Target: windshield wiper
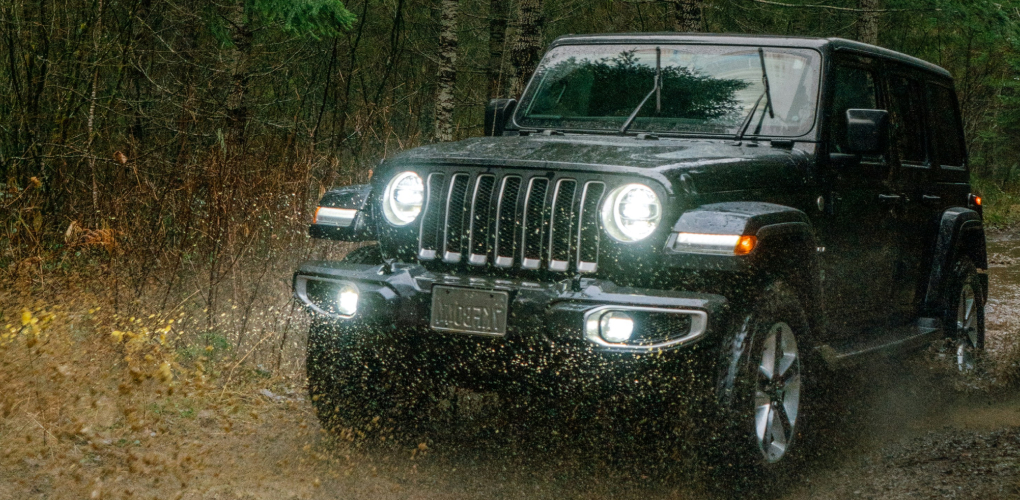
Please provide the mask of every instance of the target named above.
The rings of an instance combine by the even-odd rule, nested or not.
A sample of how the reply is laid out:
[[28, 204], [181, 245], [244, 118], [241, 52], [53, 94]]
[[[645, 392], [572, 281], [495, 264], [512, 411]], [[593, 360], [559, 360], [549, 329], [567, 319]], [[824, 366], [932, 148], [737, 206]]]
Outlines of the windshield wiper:
[[[770, 119], [775, 118], [773, 109], [768, 76], [765, 63], [764, 51], [760, 46], [758, 50], [762, 73], [762, 80], [764, 88], [762, 95], [758, 98], [747, 117], [743, 121], [736, 138], [736, 142], [742, 140], [763, 97], [766, 99], [766, 106]], [[764, 112], [756, 127], [754, 135], [759, 135], [764, 119]]]
[[656, 95], [656, 112], [661, 112], [661, 48], [656, 46], [656, 71], [652, 90], [650, 91], [632, 112], [624, 123], [620, 130], [621, 134], [626, 133], [629, 128], [632, 124], [643, 107], [653, 94]]

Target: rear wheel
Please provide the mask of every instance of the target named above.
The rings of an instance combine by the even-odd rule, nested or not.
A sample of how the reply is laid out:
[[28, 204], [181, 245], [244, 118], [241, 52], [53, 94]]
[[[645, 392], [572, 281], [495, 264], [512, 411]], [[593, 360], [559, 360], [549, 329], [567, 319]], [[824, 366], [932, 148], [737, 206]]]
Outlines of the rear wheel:
[[955, 261], [943, 301], [943, 319], [948, 341], [952, 343], [955, 367], [959, 372], [970, 372], [976, 369], [980, 355], [984, 348], [985, 333], [984, 322], [984, 290], [975, 266], [969, 258], [965, 257]]

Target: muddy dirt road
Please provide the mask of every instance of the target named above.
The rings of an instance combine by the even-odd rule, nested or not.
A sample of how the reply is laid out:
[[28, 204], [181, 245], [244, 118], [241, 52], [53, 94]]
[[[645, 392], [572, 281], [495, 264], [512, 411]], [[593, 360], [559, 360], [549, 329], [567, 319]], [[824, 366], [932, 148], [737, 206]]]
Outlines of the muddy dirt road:
[[[97, 379], [51, 420], [1, 400], [4, 420], [0, 432], [0, 499], [51, 498], [309, 499], [346, 498], [391, 499], [430, 498], [451, 499], [678, 498], [721, 498], [724, 485], [702, 466], [684, 456], [683, 447], [628, 437], [641, 422], [622, 421], [613, 427], [558, 423], [556, 416], [512, 423], [482, 410], [461, 412], [456, 428], [437, 429], [423, 443], [382, 441], [373, 445], [329, 437], [320, 430], [300, 383], [256, 380], [230, 392], [187, 385], [152, 399], [124, 397], [124, 384], [103, 381], [103, 367], [92, 367], [83, 359], [81, 366], [54, 365], [63, 391], [74, 391], [78, 379]], [[939, 354], [931, 350], [908, 359], [877, 362], [845, 374], [847, 388], [821, 430], [817, 452], [792, 476], [791, 487], [745, 491], [735, 495], [741, 498], [810, 499], [819, 498], [1020, 498], [1020, 397], [1001, 378], [1017, 371], [1007, 365], [1018, 361], [1016, 339], [1020, 325], [1020, 244], [990, 242], [992, 296], [987, 307], [989, 370], [983, 377], [963, 381], [937, 369]]]

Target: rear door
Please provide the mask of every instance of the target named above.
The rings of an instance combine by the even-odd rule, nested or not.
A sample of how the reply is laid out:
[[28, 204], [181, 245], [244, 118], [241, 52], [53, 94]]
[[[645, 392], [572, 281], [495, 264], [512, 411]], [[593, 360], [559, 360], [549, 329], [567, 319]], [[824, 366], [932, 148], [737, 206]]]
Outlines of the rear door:
[[916, 318], [923, 292], [933, 238], [933, 219], [939, 210], [940, 197], [934, 194], [929, 135], [926, 125], [929, 121], [924, 103], [925, 93], [922, 81], [907, 68], [889, 62], [890, 67], [886, 74], [893, 165], [890, 194], [900, 198], [889, 207], [890, 223], [895, 233], [895, 255], [890, 303], [893, 323], [904, 324]]

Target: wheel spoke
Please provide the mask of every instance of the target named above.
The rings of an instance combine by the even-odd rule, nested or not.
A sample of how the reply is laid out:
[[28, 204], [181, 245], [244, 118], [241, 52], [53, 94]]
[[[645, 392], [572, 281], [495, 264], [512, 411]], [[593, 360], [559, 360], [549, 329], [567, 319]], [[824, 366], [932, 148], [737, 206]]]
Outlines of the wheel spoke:
[[765, 434], [768, 424], [768, 418], [771, 411], [771, 401], [767, 394], [758, 391], [756, 395], [756, 402], [754, 420], [755, 418], [755, 432], [759, 442], [763, 444], [767, 443]]
[[785, 389], [782, 403], [790, 424], [791, 428], [795, 426], [799, 408], [799, 402], [801, 390], [801, 379], [798, 372], [785, 382]]
[[772, 381], [775, 375], [776, 363], [776, 353], [777, 345], [776, 338], [777, 336], [773, 330], [768, 336], [764, 343], [761, 362], [759, 368], [760, 373], [768, 380]]
[[780, 348], [783, 356], [778, 360], [777, 369], [779, 377], [785, 378], [787, 372], [797, 361], [798, 353], [796, 340], [792, 332], [787, 325], [783, 323], [780, 330]]
[[782, 456], [788, 444], [788, 437], [781, 413], [776, 407], [772, 407], [774, 411], [770, 412], [769, 425], [769, 429], [770, 441], [768, 442], [769, 458], [775, 461]]

